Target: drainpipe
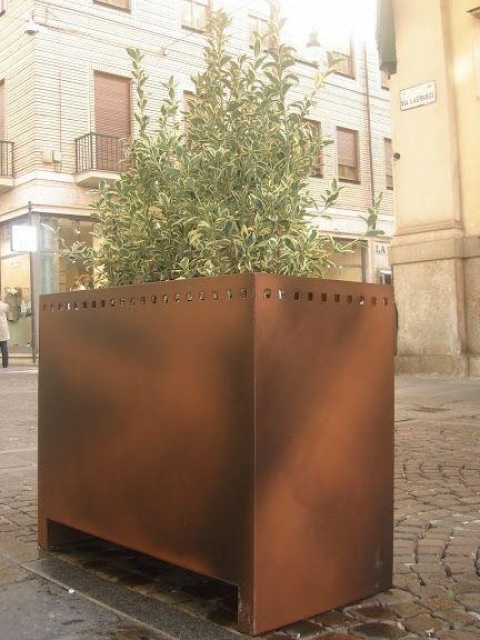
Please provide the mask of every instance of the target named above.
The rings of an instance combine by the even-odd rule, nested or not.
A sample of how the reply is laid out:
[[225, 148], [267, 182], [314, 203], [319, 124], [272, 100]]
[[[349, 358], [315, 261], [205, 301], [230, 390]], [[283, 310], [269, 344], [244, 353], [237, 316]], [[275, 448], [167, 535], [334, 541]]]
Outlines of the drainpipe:
[[[372, 125], [371, 116], [370, 82], [369, 77], [367, 47], [366, 39], [363, 44], [363, 53], [365, 73], [365, 92], [366, 100], [367, 122], [368, 156], [370, 176], [369, 187], [369, 192], [368, 207], [373, 206], [373, 202], [375, 195], [375, 183], [373, 159]], [[374, 238], [367, 238], [367, 246], [363, 251], [362, 259], [363, 271], [363, 279], [367, 282], [376, 282], [374, 246]]]

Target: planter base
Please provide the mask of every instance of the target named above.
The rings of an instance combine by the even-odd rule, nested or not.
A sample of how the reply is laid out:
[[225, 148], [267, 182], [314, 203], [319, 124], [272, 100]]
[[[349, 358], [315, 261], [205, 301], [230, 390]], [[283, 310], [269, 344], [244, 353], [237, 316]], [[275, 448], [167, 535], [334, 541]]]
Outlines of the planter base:
[[39, 409], [39, 494], [40, 544], [44, 549], [64, 541], [70, 527], [239, 586], [239, 630], [249, 634], [258, 634], [363, 598], [391, 587], [393, 534], [393, 367], [394, 317], [392, 291], [386, 286], [250, 274], [43, 296], [41, 302], [41, 345]]

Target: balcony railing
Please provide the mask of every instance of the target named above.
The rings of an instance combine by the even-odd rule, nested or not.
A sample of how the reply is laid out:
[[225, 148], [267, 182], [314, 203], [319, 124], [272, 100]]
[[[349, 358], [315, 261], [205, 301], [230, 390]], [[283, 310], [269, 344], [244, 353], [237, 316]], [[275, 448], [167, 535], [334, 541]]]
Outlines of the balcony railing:
[[118, 173], [125, 170], [127, 166], [125, 154], [128, 144], [126, 140], [113, 135], [92, 133], [88, 133], [75, 140], [76, 152], [76, 172], [80, 173], [88, 171], [111, 172]]
[[0, 140], [0, 178], [13, 178], [13, 143], [11, 142]]

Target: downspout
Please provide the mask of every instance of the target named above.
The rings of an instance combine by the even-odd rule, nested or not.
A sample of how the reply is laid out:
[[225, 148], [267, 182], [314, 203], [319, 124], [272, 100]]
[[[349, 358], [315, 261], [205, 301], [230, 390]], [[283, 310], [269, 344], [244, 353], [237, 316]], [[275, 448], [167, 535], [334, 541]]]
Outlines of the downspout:
[[[372, 128], [370, 87], [368, 61], [367, 44], [366, 39], [363, 44], [363, 51], [365, 75], [365, 91], [366, 101], [367, 123], [368, 155], [369, 168], [370, 174], [368, 207], [372, 207], [375, 195], [375, 184], [373, 156]], [[364, 266], [363, 280], [367, 282], [375, 282], [374, 253], [374, 242], [373, 238], [368, 238], [362, 262]]]

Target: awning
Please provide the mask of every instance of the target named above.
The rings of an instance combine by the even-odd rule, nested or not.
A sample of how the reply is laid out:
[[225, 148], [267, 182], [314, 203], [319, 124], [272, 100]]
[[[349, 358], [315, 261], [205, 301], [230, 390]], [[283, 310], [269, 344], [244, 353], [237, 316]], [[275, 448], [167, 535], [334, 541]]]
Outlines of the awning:
[[395, 29], [394, 17], [393, 0], [377, 0], [377, 44], [380, 61], [380, 68], [389, 75], [396, 73], [397, 67]]

